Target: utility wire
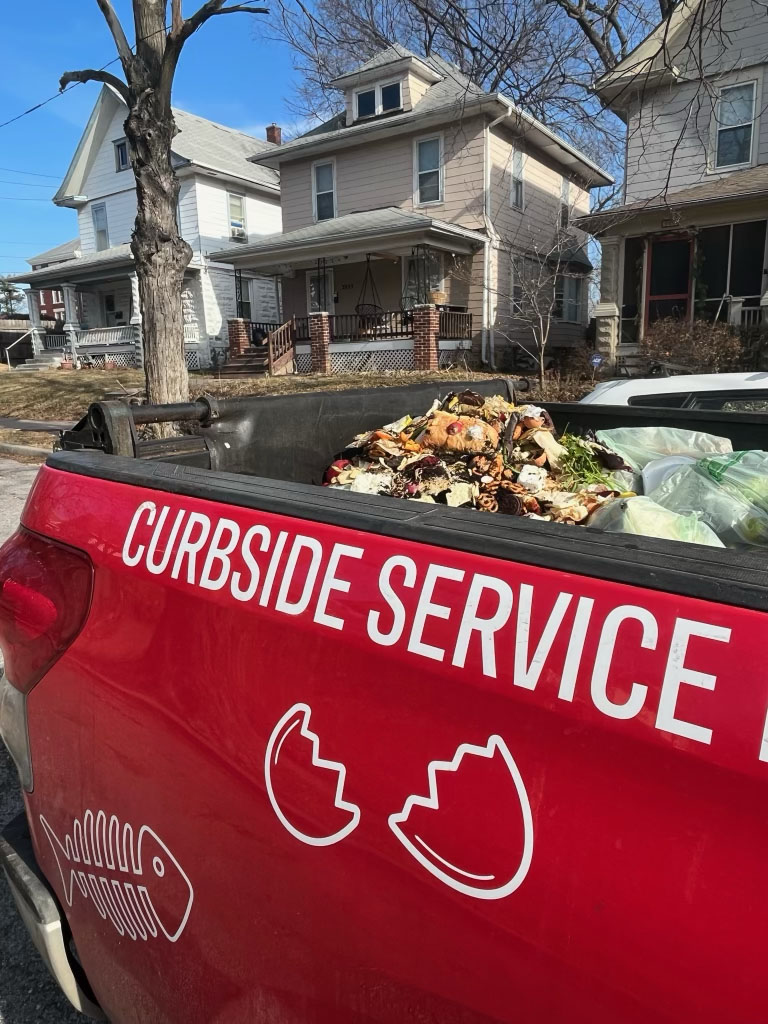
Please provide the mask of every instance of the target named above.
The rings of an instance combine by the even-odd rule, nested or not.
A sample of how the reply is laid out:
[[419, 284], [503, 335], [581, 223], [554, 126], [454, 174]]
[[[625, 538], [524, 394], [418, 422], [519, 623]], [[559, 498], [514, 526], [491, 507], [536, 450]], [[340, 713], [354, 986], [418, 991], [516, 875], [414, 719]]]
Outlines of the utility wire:
[[51, 203], [52, 197], [47, 198], [17, 197], [0, 196], [0, 201], [11, 201], [15, 202], [22, 201], [46, 203], [46, 204]]
[[0, 167], [0, 171], [10, 173], [16, 173], [31, 176], [50, 178], [59, 181], [63, 175], [54, 175], [28, 171], [15, 168]]
[[0, 183], [29, 187], [33, 187], [50, 189], [53, 185], [40, 183], [30, 183], [22, 181], [6, 179], [0, 179]]

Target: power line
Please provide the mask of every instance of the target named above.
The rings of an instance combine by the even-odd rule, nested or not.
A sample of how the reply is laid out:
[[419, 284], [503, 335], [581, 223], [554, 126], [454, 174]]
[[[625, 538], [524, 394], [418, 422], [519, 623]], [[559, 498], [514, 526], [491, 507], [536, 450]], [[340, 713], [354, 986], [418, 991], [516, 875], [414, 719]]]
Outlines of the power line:
[[40, 183], [30, 183], [22, 181], [6, 179], [0, 179], [0, 183], [29, 187], [33, 187], [50, 189], [53, 185]]
[[16, 168], [0, 167], [0, 171], [11, 173], [16, 173], [31, 176], [50, 178], [59, 181], [63, 175], [53, 175], [37, 172], [33, 172]]
[[12, 201], [16, 202], [20, 201], [37, 202], [49, 204], [51, 202], [51, 198], [43, 199], [44, 198], [21, 197], [14, 197], [0, 196], [0, 201]]

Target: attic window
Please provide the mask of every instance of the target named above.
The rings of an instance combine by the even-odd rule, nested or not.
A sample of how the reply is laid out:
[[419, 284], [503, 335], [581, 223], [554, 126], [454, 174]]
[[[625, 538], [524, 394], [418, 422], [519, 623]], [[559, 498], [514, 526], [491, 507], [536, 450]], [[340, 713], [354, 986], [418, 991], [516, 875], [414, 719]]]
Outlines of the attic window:
[[360, 92], [356, 94], [357, 106], [357, 119], [375, 116], [376, 112], [376, 89]]
[[721, 88], [717, 108], [717, 136], [715, 165], [716, 169], [749, 165], [752, 157], [753, 124], [755, 117], [755, 81], [742, 84]]
[[402, 109], [402, 95], [401, 82], [397, 81], [379, 85], [374, 88], [362, 90], [355, 93], [356, 119], [363, 119]]
[[115, 167], [117, 172], [130, 169], [130, 158], [126, 139], [122, 139], [114, 142], [115, 160]]

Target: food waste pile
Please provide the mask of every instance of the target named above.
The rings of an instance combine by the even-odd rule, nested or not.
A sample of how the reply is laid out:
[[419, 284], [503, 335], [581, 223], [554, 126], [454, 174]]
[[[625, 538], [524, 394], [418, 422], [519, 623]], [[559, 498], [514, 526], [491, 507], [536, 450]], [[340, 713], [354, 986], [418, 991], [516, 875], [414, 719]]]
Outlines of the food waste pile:
[[[356, 435], [325, 471], [324, 485], [356, 492], [473, 509], [487, 513], [700, 543], [718, 547], [768, 543], [768, 485], [763, 508], [750, 489], [757, 471], [768, 482], [768, 454], [761, 452], [733, 453], [728, 439], [686, 430], [650, 427], [624, 428], [610, 431], [566, 430], [559, 436], [547, 409], [531, 404], [515, 405], [499, 395], [488, 398], [467, 390], [449, 394], [420, 416], [405, 415], [393, 423]], [[719, 491], [716, 501], [707, 488], [710, 483]]]

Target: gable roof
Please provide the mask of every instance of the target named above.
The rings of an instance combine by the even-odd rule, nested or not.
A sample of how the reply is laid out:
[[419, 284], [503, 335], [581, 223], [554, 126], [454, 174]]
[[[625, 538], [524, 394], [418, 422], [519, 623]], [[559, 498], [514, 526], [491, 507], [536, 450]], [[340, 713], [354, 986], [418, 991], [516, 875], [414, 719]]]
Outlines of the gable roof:
[[[174, 107], [173, 111], [179, 131], [172, 144], [172, 155], [175, 167], [194, 166], [207, 171], [244, 180], [259, 189], [279, 195], [279, 177], [273, 169], [252, 164], [247, 158], [253, 154], [276, 148], [273, 144]], [[108, 86], [103, 86], [62, 183], [53, 198], [55, 204], [65, 206], [74, 206], [83, 201], [83, 190], [98, 150], [114, 117], [125, 104], [121, 97]]]
[[42, 264], [47, 264], [60, 263], [77, 257], [80, 251], [80, 240], [79, 237], [54, 247], [25, 260], [34, 268]]
[[703, 0], [680, 0], [667, 18], [658, 23], [645, 38], [624, 57], [615, 67], [598, 78], [593, 87], [598, 96], [616, 113], [621, 114], [638, 79], [642, 78], [643, 85], [647, 87], [656, 84], [663, 79], [676, 77], [679, 73], [674, 64], [675, 58], [680, 55], [688, 39], [687, 31], [683, 37], [683, 46], [678, 46], [681, 35], [689, 20], [695, 15]]

